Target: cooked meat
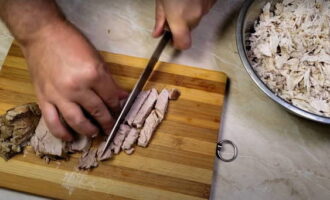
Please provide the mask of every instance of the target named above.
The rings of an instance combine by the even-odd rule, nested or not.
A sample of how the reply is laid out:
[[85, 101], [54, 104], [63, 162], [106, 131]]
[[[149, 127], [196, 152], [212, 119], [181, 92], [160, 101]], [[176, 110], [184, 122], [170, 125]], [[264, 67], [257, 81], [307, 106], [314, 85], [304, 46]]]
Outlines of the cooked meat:
[[119, 129], [115, 137], [110, 145], [104, 153], [103, 156], [101, 151], [103, 150], [104, 146], [106, 143], [105, 141], [101, 143], [100, 144], [97, 151], [97, 159], [100, 161], [106, 160], [111, 158], [113, 155], [114, 154], [118, 154], [120, 151], [122, 145], [127, 135], [130, 131], [131, 128], [127, 125], [125, 124], [121, 124]]
[[140, 92], [140, 93], [137, 97], [135, 101], [127, 115], [125, 119], [125, 121], [128, 125], [132, 126], [132, 124], [137, 114], [144, 102], [145, 102], [151, 91], [149, 89], [148, 91], [144, 91]]
[[324, 0], [312, 1], [308, 0], [286, 0], [277, 2], [274, 9], [269, 2], [265, 5], [257, 23], [255, 23], [255, 32], [251, 34], [248, 41], [250, 48], [248, 55], [255, 71], [271, 90], [285, 100], [302, 109], [320, 115], [330, 117], [330, 17], [330, 0]]
[[150, 113], [153, 108], [158, 96], [158, 94], [157, 90], [153, 88], [150, 93], [148, 97], [145, 101], [141, 108], [138, 112], [133, 122], [133, 126], [137, 128], [141, 128], [143, 125], [146, 118]]
[[98, 162], [96, 158], [97, 149], [93, 148], [92, 148], [88, 151], [83, 153], [79, 161], [78, 168], [81, 169], [85, 169], [83, 170], [94, 168], [98, 166]]
[[46, 156], [47, 157], [54, 157], [52, 158], [59, 157], [66, 157], [67, 153], [67, 146], [65, 142], [60, 139], [56, 138], [49, 130], [47, 127], [43, 118], [41, 118], [33, 136], [30, 141], [31, 145], [38, 156], [42, 157]]
[[175, 88], [174, 88], [170, 90], [169, 93], [169, 99], [172, 100], [177, 100], [181, 94], [179, 90]]
[[125, 152], [125, 153], [129, 155], [133, 154], [135, 150], [135, 148], [131, 148], [123, 151]]
[[155, 110], [152, 110], [152, 111], [145, 121], [145, 123], [140, 133], [140, 135], [138, 139], [138, 145], [144, 147], [146, 147], [148, 144], [151, 138], [153, 133], [156, 129], [160, 121], [158, 118]]
[[107, 148], [103, 155], [102, 156], [102, 151], [106, 143], [106, 141], [105, 141], [101, 143], [100, 144], [97, 150], [97, 159], [98, 161], [102, 161], [110, 159], [112, 157], [113, 153], [110, 148]]
[[135, 143], [139, 136], [140, 130], [135, 128], [131, 128], [124, 141], [121, 148], [127, 153], [128, 151], [130, 155], [132, 153], [134, 152], [131, 152], [132, 147]]
[[88, 151], [92, 143], [92, 139], [86, 136], [80, 134], [76, 136], [75, 140], [71, 143], [68, 144], [68, 148], [70, 152], [77, 152]]
[[163, 119], [167, 110], [169, 98], [169, 93], [167, 89], [163, 89], [159, 95], [157, 99], [157, 101], [155, 105], [155, 111], [157, 115], [161, 122]]
[[109, 148], [113, 151], [114, 154], [118, 154], [119, 153], [123, 142], [125, 138], [129, 132], [131, 128], [127, 125], [123, 124], [121, 124], [119, 129]]
[[34, 132], [39, 121], [41, 114], [40, 110], [37, 104], [33, 103], [18, 106], [7, 111], [4, 115], [0, 116], [0, 156], [7, 160], [16, 154], [21, 152], [25, 146], [26, 146]]

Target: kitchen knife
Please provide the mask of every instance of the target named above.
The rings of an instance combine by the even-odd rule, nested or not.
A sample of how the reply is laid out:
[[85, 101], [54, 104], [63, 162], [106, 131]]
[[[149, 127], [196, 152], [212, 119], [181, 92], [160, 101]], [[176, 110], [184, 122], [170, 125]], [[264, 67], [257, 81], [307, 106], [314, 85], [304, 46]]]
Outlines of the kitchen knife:
[[154, 51], [146, 67], [143, 72], [140, 76], [138, 80], [128, 98], [123, 108], [112, 129], [109, 134], [105, 145], [102, 150], [101, 155], [103, 155], [106, 150], [109, 146], [114, 138], [121, 124], [123, 123], [126, 116], [135, 100], [138, 95], [142, 90], [149, 77], [161, 54], [166, 45], [171, 38], [171, 34], [169, 31], [165, 31], [163, 36], [158, 45]]

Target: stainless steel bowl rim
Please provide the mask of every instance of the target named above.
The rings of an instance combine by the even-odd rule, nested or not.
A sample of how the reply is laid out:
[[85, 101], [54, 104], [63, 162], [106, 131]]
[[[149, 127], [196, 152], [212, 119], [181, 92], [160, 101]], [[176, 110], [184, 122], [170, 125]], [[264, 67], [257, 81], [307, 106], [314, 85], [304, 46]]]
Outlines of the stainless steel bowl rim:
[[274, 101], [279, 104], [285, 108], [289, 111], [297, 115], [307, 119], [326, 124], [330, 124], [330, 118], [318, 115], [301, 109], [289, 103], [278, 96], [272, 91], [270, 90], [266, 84], [262, 81], [254, 70], [248, 59], [244, 45], [245, 41], [243, 41], [243, 36], [244, 32], [243, 27], [246, 14], [254, 0], [245, 0], [241, 8], [238, 19], [236, 29], [236, 42], [240, 58], [246, 70], [250, 76], [260, 89], [269, 97]]

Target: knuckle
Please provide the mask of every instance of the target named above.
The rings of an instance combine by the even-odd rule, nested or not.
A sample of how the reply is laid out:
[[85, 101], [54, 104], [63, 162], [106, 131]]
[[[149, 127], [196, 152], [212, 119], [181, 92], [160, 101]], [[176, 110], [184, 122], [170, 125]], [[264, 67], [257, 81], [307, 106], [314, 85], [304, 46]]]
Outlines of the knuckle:
[[87, 126], [83, 128], [85, 129], [80, 133], [87, 136], [92, 136], [96, 134], [98, 134], [98, 129], [95, 127], [91, 125], [85, 125]]
[[73, 113], [67, 113], [65, 116], [65, 121], [66, 119], [67, 123], [73, 126], [81, 126], [86, 122], [84, 118], [84, 117], [77, 115]]
[[104, 100], [106, 101], [108, 106], [111, 107], [115, 107], [119, 106], [119, 100], [117, 98], [109, 97]]
[[92, 116], [97, 118], [98, 117], [99, 117], [103, 115], [103, 110], [102, 110], [100, 105], [98, 105], [94, 107], [90, 110], [90, 113]]
[[189, 19], [189, 23], [192, 24], [198, 23], [199, 19], [200, 20], [204, 13], [204, 10], [202, 8], [198, 8], [193, 11], [195, 12], [191, 12]]
[[74, 77], [75, 76], [72, 76], [64, 78], [62, 84], [61, 83], [62, 87], [61, 89], [66, 88], [64, 89], [74, 90], [78, 90], [79, 88], [79, 83], [78, 85], [79, 81], [78, 78]]
[[86, 77], [87, 81], [91, 82], [95, 82], [99, 80], [100, 80], [102, 73], [100, 73], [100, 70], [105, 68], [104, 67], [103, 64], [98, 64], [94, 65], [91, 65], [87, 67], [84, 71], [84, 76]]
[[87, 79], [92, 82], [94, 82], [98, 80], [100, 78], [99, 75], [98, 71], [96, 69], [92, 68], [92, 69], [87, 70], [86, 75]]

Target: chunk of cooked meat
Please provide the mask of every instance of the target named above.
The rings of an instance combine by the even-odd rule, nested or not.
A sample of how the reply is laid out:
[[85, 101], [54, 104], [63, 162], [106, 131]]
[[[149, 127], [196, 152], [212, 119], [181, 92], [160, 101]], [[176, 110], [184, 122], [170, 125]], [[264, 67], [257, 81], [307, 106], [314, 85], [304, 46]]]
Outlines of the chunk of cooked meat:
[[44, 117], [42, 117], [39, 122], [34, 135], [31, 139], [30, 143], [37, 155], [41, 157], [46, 157], [46, 159], [51, 158], [53, 159], [58, 158], [63, 158], [67, 156], [67, 146], [66, 142], [62, 141], [61, 139], [57, 138], [51, 133], [47, 127], [43, 118]]
[[139, 136], [140, 130], [135, 128], [131, 128], [131, 129], [127, 135], [122, 145], [122, 151], [123, 149], [126, 153], [130, 154], [133, 153], [131, 149], [133, 149], [133, 146], [137, 140]]
[[251, 50], [247, 52], [251, 63], [255, 71], [267, 86], [276, 94], [285, 100], [302, 109], [320, 115], [330, 117], [330, 19], [329, 15], [330, 11], [330, 0], [324, 0], [314, 1], [306, 0], [286, 0], [276, 3], [274, 9], [269, 2], [265, 5], [257, 23], [255, 23], [255, 32], [250, 35], [248, 42]]
[[0, 156], [7, 160], [16, 154], [21, 152], [24, 147], [26, 146], [34, 132], [39, 121], [41, 114], [39, 107], [36, 103], [32, 103], [18, 106], [7, 111], [4, 115], [0, 116]]
[[126, 137], [130, 131], [131, 130], [130, 126], [129, 126], [125, 124], [121, 124], [119, 129], [115, 136], [115, 137], [112, 142], [103, 154], [102, 156], [102, 151], [106, 143], [106, 141], [103, 141], [103, 142], [99, 144], [99, 146], [97, 150], [97, 160], [102, 161], [109, 159], [114, 155], [112, 154], [118, 154], [120, 151], [122, 145]]
[[119, 153], [123, 142], [125, 138], [129, 132], [131, 128], [127, 125], [125, 124], [121, 124], [119, 129], [115, 137], [109, 147], [113, 152], [114, 154], [118, 154]]
[[97, 150], [96, 148], [91, 148], [89, 151], [85, 152], [82, 154], [80, 159], [79, 160], [78, 168], [81, 169], [87, 170], [93, 168], [97, 167], [98, 166], [98, 162], [96, 158]]
[[[97, 150], [97, 156], [96, 156], [98, 161], [102, 161], [110, 159], [113, 155], [113, 153], [111, 149], [109, 148], [106, 149], [104, 153], [103, 152], [102, 153], [104, 147], [106, 143], [106, 141], [103, 141], [103, 142], [99, 144], [99, 146]], [[103, 155], [101, 154], [103, 153]]]
[[144, 103], [138, 112], [133, 122], [133, 126], [137, 128], [141, 128], [143, 125], [146, 118], [150, 113], [154, 106], [158, 96], [158, 94], [157, 90], [153, 88], [150, 93], [148, 97], [145, 101]]
[[129, 155], [133, 154], [135, 150], [135, 148], [132, 148], [124, 150], [125, 153]]
[[175, 88], [174, 88], [170, 90], [169, 93], [169, 99], [172, 100], [177, 100], [180, 96], [181, 94], [179, 90]]
[[92, 139], [86, 136], [78, 134], [75, 138], [76, 139], [72, 142], [68, 144], [68, 148], [70, 152], [79, 152], [88, 151], [91, 146], [92, 142]]
[[161, 122], [163, 119], [167, 110], [169, 98], [169, 93], [167, 89], [163, 89], [159, 95], [158, 96], [157, 101], [155, 105], [155, 111], [157, 115]]
[[140, 135], [138, 139], [138, 145], [142, 147], [146, 147], [148, 144], [153, 134], [157, 127], [160, 122], [160, 121], [158, 118], [155, 110], [152, 110], [152, 111], [149, 116], [148, 116], [142, 129], [140, 133]]
[[125, 121], [128, 125], [132, 126], [132, 124], [138, 112], [146, 100], [149, 95], [151, 91], [152, 90], [147, 90], [149, 91], [144, 91], [140, 92], [140, 93], [137, 97], [132, 106], [125, 119]]

